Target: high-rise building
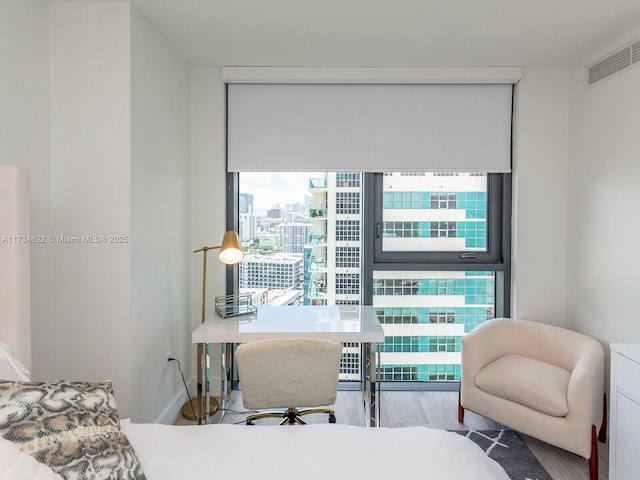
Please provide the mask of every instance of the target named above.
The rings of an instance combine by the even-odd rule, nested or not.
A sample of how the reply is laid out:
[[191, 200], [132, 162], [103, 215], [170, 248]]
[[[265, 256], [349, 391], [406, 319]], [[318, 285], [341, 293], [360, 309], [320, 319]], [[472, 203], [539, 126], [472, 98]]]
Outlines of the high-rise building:
[[327, 260], [329, 244], [327, 233], [327, 198], [328, 192], [326, 175], [322, 178], [309, 178], [309, 190], [311, 197], [309, 212], [312, 228], [309, 240], [304, 249], [304, 305], [327, 305]]
[[[304, 305], [359, 305], [361, 300], [360, 281], [360, 255], [361, 245], [360, 238], [361, 216], [360, 211], [361, 173], [328, 173], [322, 178], [313, 178], [309, 180], [309, 190], [311, 197], [309, 212], [312, 228], [308, 243], [304, 250]], [[340, 380], [360, 380], [360, 345], [356, 343], [345, 343], [340, 370]]]
[[272, 219], [282, 219], [283, 217], [283, 210], [278, 207], [274, 207], [267, 210], [267, 218]]
[[308, 223], [284, 223], [281, 231], [282, 239], [282, 248], [284, 253], [296, 253], [303, 254], [305, 245], [309, 242], [309, 240], [312, 228], [312, 225]]
[[302, 285], [303, 271], [303, 255], [287, 254], [279, 253], [270, 255], [259, 255], [251, 254], [245, 255], [239, 266], [239, 289], [255, 289], [260, 288], [284, 290], [291, 289], [301, 289]]
[[254, 214], [253, 205], [253, 195], [249, 193], [239, 193], [239, 214]]
[[257, 226], [257, 215], [250, 213], [239, 213], [239, 228], [238, 230], [239, 238], [243, 246], [250, 245], [256, 242], [258, 237]]
[[[385, 342], [381, 349], [382, 380], [437, 380], [454, 381], [460, 379], [461, 337], [477, 325], [495, 316], [495, 272], [468, 271], [374, 271], [373, 302], [385, 332]], [[486, 175], [469, 173], [436, 173], [406, 174], [395, 173], [385, 176], [383, 191], [383, 248], [391, 251], [476, 252], [487, 250], [487, 190]]]
[[305, 249], [305, 304], [314, 305], [359, 305], [361, 298], [361, 254], [361, 173], [347, 172], [345, 173], [327, 173], [324, 178], [314, 178], [309, 180], [309, 191], [312, 197], [310, 216], [312, 223], [312, 230], [310, 240]]
[[353, 172], [343, 172], [330, 175], [329, 179], [330, 205], [336, 205], [329, 212], [329, 233], [333, 240], [334, 248], [329, 250], [329, 272], [335, 304], [344, 305], [359, 305], [361, 298], [361, 225], [362, 221], [361, 206], [361, 174]]

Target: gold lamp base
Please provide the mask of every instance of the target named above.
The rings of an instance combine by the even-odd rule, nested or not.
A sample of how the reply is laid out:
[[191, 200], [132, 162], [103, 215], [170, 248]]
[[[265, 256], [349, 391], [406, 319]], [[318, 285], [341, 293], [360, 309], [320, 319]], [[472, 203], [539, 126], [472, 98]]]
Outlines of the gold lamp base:
[[[182, 406], [181, 412], [183, 417], [188, 420], [193, 421], [197, 420], [197, 416], [194, 416], [194, 412], [198, 411], [198, 398], [194, 398], [187, 402]], [[209, 397], [209, 414], [212, 415], [217, 412], [218, 408], [218, 403], [217, 399], [213, 397]]]

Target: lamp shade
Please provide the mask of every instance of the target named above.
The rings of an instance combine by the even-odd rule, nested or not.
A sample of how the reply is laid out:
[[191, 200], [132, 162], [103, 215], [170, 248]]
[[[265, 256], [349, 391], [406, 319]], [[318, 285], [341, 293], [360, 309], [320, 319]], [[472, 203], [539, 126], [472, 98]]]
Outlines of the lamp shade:
[[234, 231], [227, 231], [224, 235], [220, 248], [219, 259], [222, 263], [229, 264], [235, 264], [240, 262], [243, 257], [243, 253], [241, 249], [237, 233]]

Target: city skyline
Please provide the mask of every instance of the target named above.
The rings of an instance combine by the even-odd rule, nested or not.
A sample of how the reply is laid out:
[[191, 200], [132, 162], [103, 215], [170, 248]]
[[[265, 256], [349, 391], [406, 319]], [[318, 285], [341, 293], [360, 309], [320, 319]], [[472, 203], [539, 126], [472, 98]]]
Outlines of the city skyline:
[[239, 185], [240, 189], [240, 193], [252, 194], [254, 199], [254, 212], [260, 212], [265, 211], [278, 204], [282, 207], [286, 204], [305, 203], [305, 197], [309, 196], [309, 179], [314, 178], [324, 178], [326, 172], [241, 172]]

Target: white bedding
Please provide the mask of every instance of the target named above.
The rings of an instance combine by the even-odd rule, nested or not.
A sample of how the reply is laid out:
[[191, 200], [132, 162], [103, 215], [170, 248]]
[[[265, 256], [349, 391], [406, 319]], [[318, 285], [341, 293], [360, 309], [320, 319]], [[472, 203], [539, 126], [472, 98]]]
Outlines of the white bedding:
[[124, 421], [122, 427], [138, 455], [148, 480], [174, 480], [182, 478], [234, 478], [243, 479], [276, 478], [280, 480], [390, 479], [505, 480], [509, 478], [502, 468], [469, 439], [455, 433], [423, 427], [387, 428], [367, 428], [336, 424], [313, 424], [305, 426], [254, 426], [221, 424], [196, 426], [176, 426], [156, 424], [134, 424]]
[[30, 455], [21, 451], [15, 444], [0, 437], [0, 480], [64, 480], [61, 476], [53, 472], [50, 467], [38, 461]]
[[0, 379], [12, 381], [27, 381], [31, 378], [29, 372], [25, 366], [21, 363], [12, 355], [11, 350], [8, 345], [1, 341], [0, 342]]

